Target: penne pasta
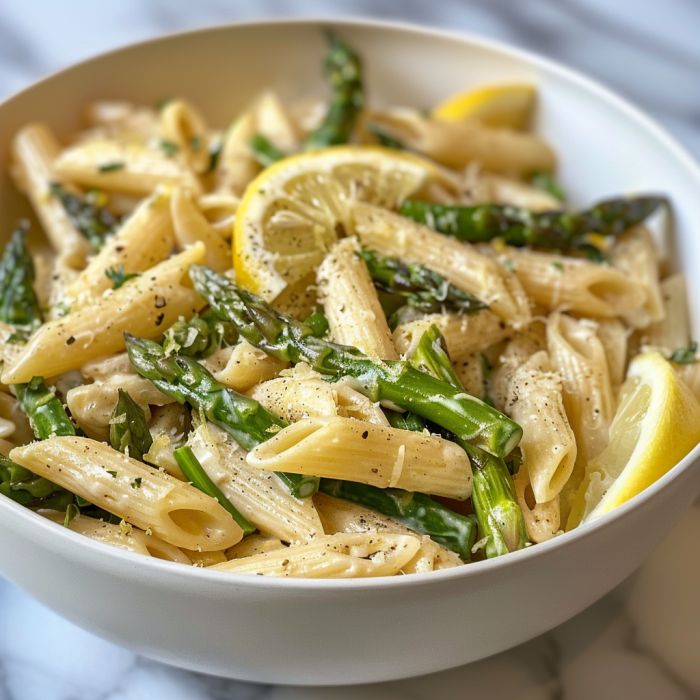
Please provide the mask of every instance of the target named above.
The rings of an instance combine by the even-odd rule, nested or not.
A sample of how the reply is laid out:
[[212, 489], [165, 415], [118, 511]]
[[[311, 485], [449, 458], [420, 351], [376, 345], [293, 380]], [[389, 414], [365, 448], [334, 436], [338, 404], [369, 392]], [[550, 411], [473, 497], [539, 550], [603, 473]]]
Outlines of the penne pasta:
[[323, 533], [322, 526], [311, 499], [299, 499], [293, 496], [276, 475], [252, 468], [246, 462], [246, 453], [222, 431], [214, 425], [207, 423], [199, 426], [190, 435], [188, 443], [211, 479], [238, 510], [263, 533], [271, 535], [287, 542], [306, 541]]
[[246, 557], [233, 559], [210, 568], [232, 573], [272, 576], [311, 578], [347, 578], [395, 575], [417, 554], [421, 540], [411, 535], [373, 533], [342, 533], [318, 537], [310, 543], [282, 548]]
[[556, 496], [550, 501], [539, 503], [535, 500], [530, 481], [528, 470], [521, 467], [514, 479], [515, 490], [518, 503], [522, 511], [528, 536], [531, 541], [535, 543], [544, 542], [562, 531], [560, 507], [560, 496]]
[[181, 185], [197, 193], [201, 190], [199, 183], [189, 169], [175, 159], [169, 158], [161, 152], [138, 142], [124, 142], [112, 139], [97, 139], [83, 143], [79, 143], [63, 150], [54, 162], [54, 169], [60, 178], [85, 187], [93, 187], [139, 195], [149, 195], [160, 185]]
[[89, 243], [73, 225], [61, 202], [50, 194], [50, 185], [59, 179], [54, 169], [54, 162], [60, 152], [61, 146], [47, 125], [40, 123], [34, 123], [23, 127], [17, 134], [12, 142], [13, 174], [16, 185], [29, 199], [47, 237], [59, 260], [67, 267], [77, 270], [84, 266], [89, 252]]
[[637, 226], [628, 231], [616, 241], [612, 251], [612, 257], [615, 267], [619, 269], [630, 279], [635, 281], [642, 289], [644, 299], [641, 307], [630, 313], [624, 315], [625, 323], [634, 328], [646, 328], [652, 323], [662, 321], [664, 314], [664, 307], [659, 280], [659, 271], [658, 256], [655, 244], [648, 230], [642, 226]]
[[536, 135], [503, 129], [486, 127], [474, 120], [448, 122], [429, 118], [414, 110], [400, 109], [389, 112], [372, 113], [372, 121], [387, 131], [411, 149], [421, 152], [436, 161], [451, 168], [460, 169], [472, 163], [478, 163], [486, 170], [514, 175], [527, 175], [536, 171], [553, 171], [556, 166], [555, 156], [551, 148]]
[[244, 340], [232, 347], [220, 349], [204, 360], [202, 364], [211, 372], [218, 381], [228, 387], [240, 392], [246, 392], [258, 384], [276, 377], [288, 364], [272, 357]]
[[644, 290], [637, 282], [613, 267], [555, 254], [537, 252], [508, 247], [498, 256], [502, 263], [514, 271], [526, 292], [534, 301], [549, 310], [560, 309], [576, 315], [609, 318], [617, 316], [625, 317], [638, 311], [643, 307], [645, 299]]
[[561, 378], [564, 407], [575, 436], [579, 455], [583, 463], [587, 463], [606, 446], [608, 438], [608, 431], [615, 409], [615, 405], [605, 350], [597, 335], [595, 324], [585, 320], [576, 320], [564, 314], [556, 313], [551, 315], [547, 323], [547, 345], [552, 365]]
[[176, 151], [172, 157], [176, 157], [183, 162], [195, 173], [200, 174], [205, 172], [209, 164], [209, 154], [206, 140], [207, 128], [202, 116], [188, 101], [176, 99], [167, 102], [160, 112], [159, 129], [162, 138], [161, 145], [165, 142], [169, 147], [168, 151]]
[[408, 262], [418, 262], [439, 273], [456, 286], [476, 296], [489, 305], [490, 310], [501, 319], [515, 326], [521, 326], [529, 322], [530, 314], [529, 302], [517, 279], [495, 261], [477, 250], [474, 246], [443, 235], [397, 214], [390, 213], [372, 206], [358, 203], [353, 210], [354, 228], [363, 246], [375, 250], [384, 255], [398, 257]]
[[233, 559], [247, 557], [279, 549], [284, 546], [281, 540], [272, 536], [259, 534], [254, 534], [246, 537], [237, 544], [225, 551], [227, 559]]
[[684, 275], [679, 273], [668, 277], [660, 283], [660, 288], [664, 312], [662, 318], [644, 329], [642, 337], [642, 345], [659, 348], [668, 353], [678, 348], [688, 347], [691, 340], [686, 284]]
[[393, 341], [396, 348], [404, 357], [411, 355], [424, 332], [433, 324], [439, 328], [446, 344], [448, 353], [453, 362], [458, 364], [473, 356], [474, 352], [488, 348], [506, 338], [512, 331], [504, 322], [487, 309], [473, 314], [430, 314], [419, 319], [398, 325], [393, 333]]
[[[154, 535], [135, 528], [124, 522], [118, 525], [110, 523], [80, 514], [71, 519], [67, 527], [73, 531], [97, 541], [122, 549], [146, 556], [188, 565], [192, 563], [190, 557], [182, 550]], [[65, 514], [55, 511], [39, 511], [40, 514], [58, 524], [63, 525], [65, 518]]]
[[64, 303], [74, 311], [81, 306], [92, 303], [105, 292], [113, 287], [113, 282], [107, 275], [108, 271], [122, 270], [126, 275], [139, 274], [161, 262], [170, 255], [174, 245], [173, 230], [168, 205], [168, 195], [159, 191], [142, 202], [115, 234], [107, 240], [104, 246], [96, 256], [92, 258], [87, 266], [67, 288], [62, 296]]
[[520, 448], [522, 452], [523, 468], [527, 469], [532, 492], [536, 503], [545, 503], [554, 499], [562, 490], [572, 474], [577, 454], [576, 440], [565, 412], [560, 379], [552, 373], [547, 352], [540, 351], [516, 368], [509, 383], [504, 411], [522, 426], [523, 432]]
[[208, 551], [226, 549], [242, 539], [242, 530], [225, 510], [215, 501], [190, 485], [149, 467], [116, 451], [104, 443], [82, 437], [55, 437], [13, 449], [9, 458], [35, 473], [46, 478], [143, 530], [149, 530], [167, 542], [178, 547]]
[[179, 250], [183, 250], [196, 242], [201, 241], [206, 246], [206, 264], [216, 270], [223, 272], [231, 266], [231, 256], [230, 247], [224, 240], [220, 233], [213, 228], [195, 204], [191, 195], [180, 188], [175, 188], [170, 201], [170, 208], [176, 243]]
[[124, 349], [124, 332], [149, 338], [156, 338], [182, 315], [190, 316], [204, 304], [187, 282], [187, 270], [191, 264], [203, 262], [205, 253], [204, 246], [200, 243], [169, 259], [120, 288], [101, 298], [93, 305], [87, 305], [63, 318], [46, 323], [34, 334], [12, 366], [4, 369], [2, 380], [6, 383], [25, 383], [35, 376], [53, 376], [79, 367], [91, 360]]
[[369, 356], [378, 359], [399, 359], [392, 341], [391, 334], [375, 288], [365, 263], [357, 254], [359, 249], [356, 241], [350, 237], [335, 243], [318, 268], [317, 277], [319, 298], [323, 305], [330, 328], [330, 333], [333, 340], [341, 344], [355, 346]]
[[304, 419], [285, 428], [250, 452], [246, 461], [253, 467], [269, 471], [281, 471], [354, 481], [384, 488], [393, 487], [465, 500], [471, 493], [471, 467], [467, 455], [459, 446], [440, 437], [371, 424], [348, 418], [336, 417]]

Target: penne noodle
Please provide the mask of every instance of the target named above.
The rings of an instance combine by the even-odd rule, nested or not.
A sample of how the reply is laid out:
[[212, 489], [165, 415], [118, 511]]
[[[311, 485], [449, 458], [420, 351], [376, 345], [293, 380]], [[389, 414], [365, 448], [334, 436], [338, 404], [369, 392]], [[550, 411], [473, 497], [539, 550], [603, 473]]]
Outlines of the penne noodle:
[[531, 488], [536, 503], [543, 503], [553, 500], [562, 490], [572, 474], [577, 455], [576, 439], [567, 418], [564, 406], [561, 382], [557, 375], [552, 373], [547, 352], [541, 351], [532, 356], [523, 364], [516, 368], [509, 383], [505, 407], [506, 414], [512, 417], [523, 428], [523, 436], [520, 443], [524, 467], [528, 471]]
[[449, 568], [462, 564], [461, 560], [457, 554], [443, 547], [426, 536], [417, 535], [404, 525], [386, 516], [355, 504], [320, 493], [314, 495], [314, 502], [322, 522], [326, 534], [365, 532], [383, 532], [412, 535], [420, 537], [421, 545], [414, 558], [402, 567], [402, 573], [420, 573], [440, 568]]
[[628, 352], [629, 331], [622, 322], [616, 319], [602, 319], [597, 321], [596, 334], [603, 348], [607, 362], [612, 388], [616, 394], [626, 375]]
[[342, 533], [317, 537], [311, 543], [282, 548], [247, 557], [232, 559], [225, 563], [216, 565], [211, 569], [230, 573], [303, 578], [347, 578], [395, 575], [417, 554], [421, 541], [413, 535], [370, 533]]
[[607, 318], [618, 316], [626, 317], [641, 310], [645, 300], [645, 292], [637, 282], [613, 267], [555, 254], [529, 251], [510, 247], [506, 247], [499, 257], [503, 264], [511, 268], [517, 276], [526, 292], [534, 301], [549, 310], [559, 309], [578, 315]]
[[226, 132], [216, 174], [216, 191], [233, 194], [241, 197], [247, 186], [257, 175], [261, 171], [261, 167], [251, 152], [249, 145], [250, 141], [257, 132], [255, 113], [251, 110], [239, 116]]
[[247, 557], [278, 549], [284, 546], [280, 539], [268, 535], [254, 534], [246, 537], [237, 544], [225, 551], [227, 559], [233, 559]]
[[174, 146], [177, 151], [173, 156], [186, 163], [193, 172], [200, 174], [205, 172], [209, 164], [209, 155], [206, 136], [208, 130], [201, 114], [189, 103], [183, 100], [171, 100], [160, 110], [160, 133], [163, 141]]
[[619, 269], [630, 279], [635, 281], [642, 289], [644, 298], [643, 304], [633, 312], [624, 315], [625, 323], [634, 328], [646, 328], [652, 323], [661, 321], [664, 316], [664, 307], [659, 280], [658, 254], [653, 240], [648, 230], [642, 226], [636, 226], [617, 239], [612, 251], [612, 258], [615, 266]]
[[179, 250], [183, 250], [196, 242], [201, 241], [206, 246], [206, 264], [216, 270], [222, 272], [226, 271], [231, 265], [231, 254], [230, 247], [224, 240], [220, 233], [213, 228], [195, 204], [190, 194], [179, 188], [174, 189], [170, 203], [170, 208], [176, 243]]
[[451, 168], [460, 169], [472, 163], [478, 163], [486, 170], [520, 176], [539, 171], [552, 172], [556, 166], [556, 159], [552, 150], [544, 141], [532, 134], [512, 131], [508, 129], [487, 127], [474, 120], [449, 122], [428, 118], [414, 110], [399, 109], [389, 112], [373, 113], [371, 119], [408, 147], [424, 154], [436, 161]]
[[136, 141], [124, 142], [112, 139], [98, 139], [74, 145], [64, 150], [54, 162], [54, 169], [60, 178], [85, 187], [92, 187], [139, 195], [149, 195], [160, 185], [181, 185], [197, 193], [201, 190], [200, 184], [188, 168], [173, 158], [169, 158], [161, 152]]
[[595, 323], [585, 320], [576, 320], [564, 314], [556, 313], [551, 315], [547, 323], [547, 345], [552, 366], [561, 378], [564, 407], [576, 439], [579, 456], [584, 464], [598, 454], [607, 444], [609, 427], [615, 411], [615, 404], [605, 350], [597, 335]]
[[77, 368], [97, 357], [121, 351], [125, 346], [123, 333], [128, 332], [145, 338], [156, 338], [182, 315], [190, 316], [203, 306], [201, 299], [188, 284], [187, 272], [191, 264], [202, 262], [205, 254], [204, 245], [200, 243], [165, 261], [118, 289], [101, 298], [93, 305], [87, 305], [63, 318], [46, 323], [32, 336], [12, 366], [4, 369], [2, 381], [8, 384], [26, 382], [35, 376], [53, 376]]
[[684, 348], [689, 346], [691, 339], [686, 283], [684, 275], [680, 273], [669, 277], [660, 283], [661, 296], [664, 309], [663, 317], [643, 330], [642, 345], [659, 348], [668, 353], [678, 348]]
[[87, 266], [67, 288], [63, 296], [64, 303], [74, 311], [81, 306], [95, 302], [95, 299], [113, 287], [113, 281], [107, 277], [106, 271], [119, 269], [128, 274], [139, 274], [161, 262], [170, 255], [174, 245], [173, 230], [168, 205], [168, 195], [163, 192], [157, 192], [141, 203], [133, 214], [128, 218], [115, 235], [111, 236], [97, 255], [91, 259]]
[[534, 543], [544, 542], [562, 531], [560, 507], [560, 495], [549, 501], [537, 504], [532, 491], [528, 470], [521, 467], [514, 478], [516, 497], [521, 508], [524, 519], [528, 537]]
[[46, 478], [143, 530], [149, 530], [170, 544], [180, 547], [210, 551], [228, 548], [242, 539], [242, 531], [227, 511], [214, 500], [188, 484], [153, 469], [113, 449], [107, 444], [83, 437], [55, 437], [13, 449], [9, 458], [40, 476]]
[[407, 431], [368, 423], [349, 418], [307, 418], [285, 428], [255, 448], [247, 456], [248, 464], [258, 469], [296, 473], [360, 482], [383, 488], [392, 487], [464, 500], [470, 495], [472, 477], [469, 459], [463, 449], [454, 443], [437, 436]]
[[390, 360], [399, 358], [392, 342], [391, 334], [374, 285], [365, 262], [357, 255], [359, 248], [355, 239], [347, 238], [336, 243], [324, 259], [317, 272], [318, 291], [330, 328], [330, 335], [335, 342], [356, 347], [372, 358]]
[[[118, 525], [109, 523], [81, 514], [69, 521], [68, 528], [73, 531], [97, 541], [142, 555], [189, 565], [192, 561], [186, 552], [156, 536], [135, 528], [124, 522]], [[54, 511], [39, 511], [40, 514], [58, 524], [63, 525], [66, 514]]]
[[189, 435], [188, 443], [211, 479], [238, 510], [263, 533], [271, 535], [286, 542], [303, 541], [316, 537], [324, 532], [311, 498], [299, 499], [293, 496], [276, 475], [252, 468], [246, 462], [246, 453], [229, 436], [212, 424], [204, 423]]
[[488, 348], [506, 338], [512, 331], [504, 322], [488, 310], [483, 310], [473, 314], [431, 314], [417, 320], [398, 325], [393, 334], [394, 345], [403, 357], [410, 356], [424, 333], [433, 323], [439, 328], [446, 344], [448, 353], [453, 362], [457, 364], [473, 356], [474, 352]]
[[489, 305], [490, 310], [501, 319], [515, 326], [521, 326], [529, 322], [531, 313], [528, 300], [517, 279], [494, 260], [480, 252], [473, 245], [451, 238], [401, 216], [370, 205], [357, 203], [353, 208], [354, 228], [363, 246], [389, 256], [397, 257], [407, 262], [418, 262], [439, 273], [456, 286], [476, 296]]
[[88, 242], [73, 225], [61, 202], [50, 194], [50, 184], [59, 179], [54, 170], [54, 162], [61, 150], [61, 146], [47, 125], [40, 123], [33, 123], [22, 128], [17, 134], [12, 142], [13, 174], [18, 189], [27, 195], [47, 237], [57, 256], [65, 266], [77, 270], [84, 266], [90, 250]]
[[244, 340], [240, 340], [235, 346], [218, 350], [201, 363], [210, 371], [219, 382], [230, 388], [240, 392], [248, 391], [258, 384], [275, 377], [288, 365], [267, 354]]

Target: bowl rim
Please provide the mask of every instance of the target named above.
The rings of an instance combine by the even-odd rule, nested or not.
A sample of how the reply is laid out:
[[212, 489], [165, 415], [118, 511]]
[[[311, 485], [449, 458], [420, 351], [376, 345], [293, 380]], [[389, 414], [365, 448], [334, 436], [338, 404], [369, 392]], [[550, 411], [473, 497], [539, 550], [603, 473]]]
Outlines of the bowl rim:
[[[556, 536], [549, 540], [502, 556], [447, 569], [402, 576], [348, 579], [313, 579], [258, 576], [214, 570], [148, 557], [91, 539], [53, 522], [7, 498], [0, 498], [0, 521], [3, 509], [12, 517], [25, 521], [28, 527], [37, 527], [48, 536], [63, 539], [65, 545], [71, 548], [73, 544], [94, 555], [93, 560], [122, 562], [127, 569], [146, 575], [150, 572], [165, 579], [207, 582], [210, 586], [225, 587], [231, 590], [279, 588], [291, 591], [350, 591], [417, 587], [486, 574], [508, 566], [516, 566], [538, 556], [554, 552], [578, 540], [587, 539], [646, 503], [678, 478], [700, 458], [700, 443], [666, 473], [643, 491], [597, 520]], [[456, 44], [466, 44], [503, 55], [560, 78], [598, 100], [610, 104], [631, 121], [636, 123], [686, 169], [700, 191], [700, 167], [687, 148], [652, 118], [631, 102], [600, 82], [560, 62], [498, 40], [471, 32], [421, 26], [410, 22], [352, 16], [329, 17], [315, 16], [248, 19], [171, 32], [123, 45], [95, 54], [50, 73], [0, 101], [0, 120], [3, 107], [58, 77], [95, 61], [151, 44], [176, 40], [183, 37], [220, 31], [271, 26], [324, 26], [387, 30], [399, 34], [414, 34]]]

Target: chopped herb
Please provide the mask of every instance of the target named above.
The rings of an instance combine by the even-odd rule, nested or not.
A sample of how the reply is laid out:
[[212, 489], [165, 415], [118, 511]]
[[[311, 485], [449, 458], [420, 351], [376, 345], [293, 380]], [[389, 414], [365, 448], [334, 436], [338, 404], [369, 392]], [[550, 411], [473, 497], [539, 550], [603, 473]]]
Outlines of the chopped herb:
[[565, 193], [555, 180], [551, 173], [541, 172], [534, 172], [530, 178], [530, 183], [536, 188], [548, 193], [562, 203], [566, 198]]
[[63, 523], [64, 527], [69, 527], [69, 526], [73, 519], [80, 515], [80, 509], [75, 503], [71, 503], [66, 507], [64, 521]]
[[174, 157], [177, 153], [179, 149], [178, 144], [173, 141], [166, 139], [161, 139], [158, 143], [159, 147], [167, 157]]
[[552, 261], [551, 266], [561, 272], [565, 271], [564, 270], [564, 264], [560, 261]]
[[131, 487], [135, 489], [140, 488], [141, 488], [142, 481], [142, 477], [137, 477], [130, 483]]
[[379, 144], [385, 147], [400, 150], [406, 150], [406, 145], [401, 141], [392, 136], [379, 125], [370, 123], [367, 127], [368, 131], [373, 134]]
[[103, 163], [97, 167], [98, 172], [105, 173], [117, 171], [122, 169], [125, 167], [125, 163], [122, 161], [110, 161], [112, 162]]
[[210, 173], [216, 170], [218, 166], [224, 143], [223, 137], [219, 136], [210, 142], [209, 151], [209, 164], [205, 173], [206, 174]]
[[256, 134], [249, 140], [249, 146], [254, 157], [262, 167], [267, 167], [284, 158], [285, 154], [281, 151], [264, 136], [261, 134]]
[[117, 471], [113, 470], [107, 470], [107, 473], [111, 475], [113, 478], [117, 478]]
[[111, 280], [115, 290], [120, 288], [128, 281], [139, 276], [139, 273], [126, 273], [122, 264], [118, 266], [105, 269], [105, 276]]
[[687, 348], [677, 348], [671, 353], [669, 358], [671, 362], [678, 364], [691, 364], [697, 361], [696, 354], [698, 346], [697, 342], [693, 341]]
[[190, 145], [191, 149], [195, 151], [199, 151], [202, 145], [202, 140], [201, 136], [197, 135], [193, 135], [190, 139]]

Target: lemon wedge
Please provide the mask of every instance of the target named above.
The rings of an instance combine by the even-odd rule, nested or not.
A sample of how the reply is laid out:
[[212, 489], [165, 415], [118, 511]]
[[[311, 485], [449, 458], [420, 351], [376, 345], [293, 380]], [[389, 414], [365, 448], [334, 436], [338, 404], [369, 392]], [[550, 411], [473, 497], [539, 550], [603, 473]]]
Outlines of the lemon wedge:
[[513, 129], [524, 129], [528, 126], [535, 106], [536, 90], [531, 84], [493, 84], [477, 88], [451, 96], [434, 108], [433, 116], [444, 121], [454, 122], [474, 119], [489, 127], [507, 127]]
[[700, 441], [700, 405], [690, 390], [674, 371], [670, 363], [657, 352], [649, 352], [638, 356], [631, 363], [626, 380], [621, 389], [619, 405], [610, 429], [610, 440], [606, 448], [587, 465], [584, 479], [575, 497], [566, 529], [571, 529], [581, 522], [589, 522], [602, 516], [647, 488], [675, 465]]
[[352, 232], [352, 202], [361, 201], [392, 209], [410, 195], [427, 196], [431, 185], [453, 188], [456, 184], [448, 173], [429, 161], [414, 155], [376, 146], [337, 146], [286, 158], [266, 169], [248, 186], [237, 211], [233, 239], [233, 260], [238, 282], [270, 302], [284, 295], [293, 307], [304, 306], [298, 301], [290, 301], [295, 295], [301, 298], [314, 282], [315, 270], [334, 242], [345, 233]]

